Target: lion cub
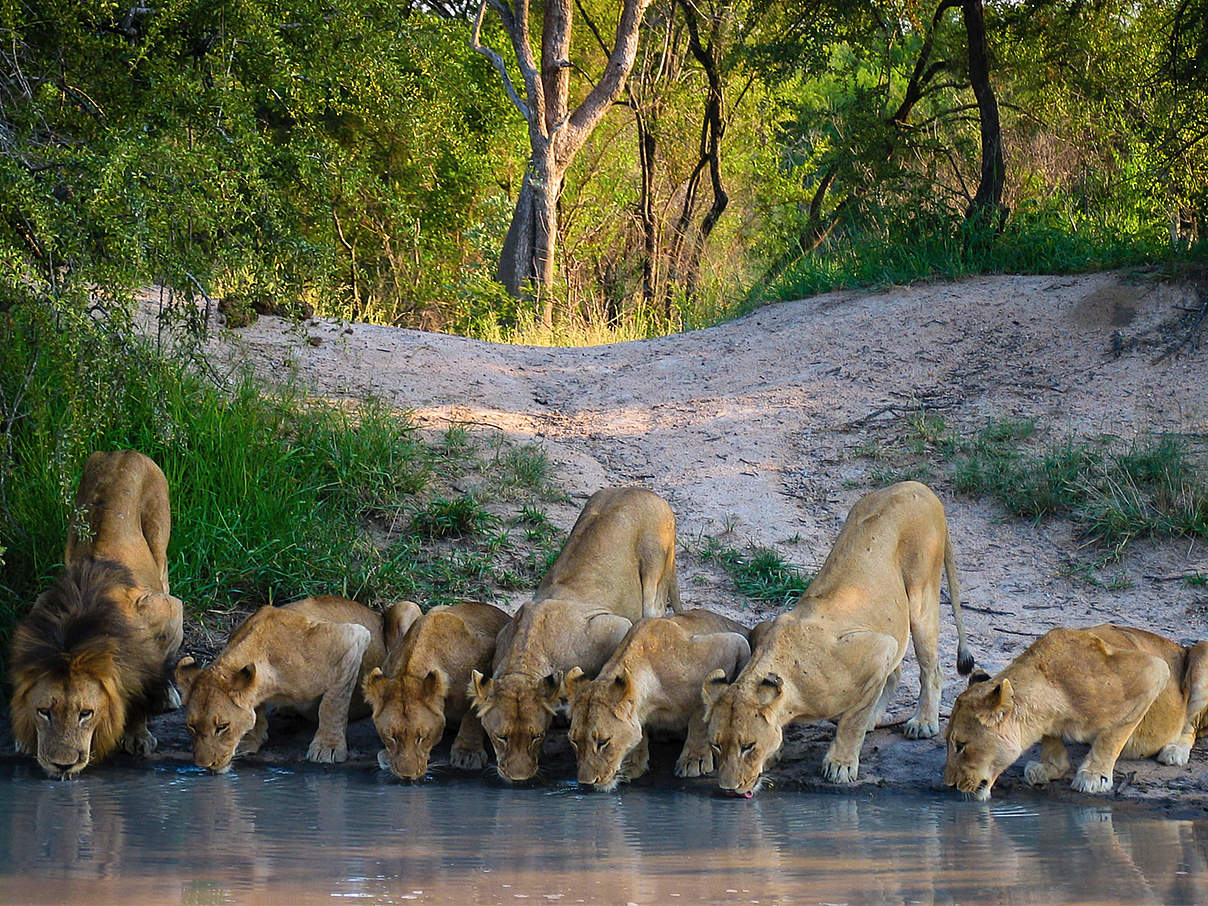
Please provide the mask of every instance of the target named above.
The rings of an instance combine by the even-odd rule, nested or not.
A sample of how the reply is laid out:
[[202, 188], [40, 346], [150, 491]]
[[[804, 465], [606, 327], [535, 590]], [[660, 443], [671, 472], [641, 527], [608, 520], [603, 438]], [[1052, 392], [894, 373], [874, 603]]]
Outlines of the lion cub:
[[467, 770], [483, 769], [488, 762], [481, 723], [469, 706], [467, 691], [471, 671], [488, 669], [495, 651], [497, 635], [510, 619], [509, 614], [487, 603], [469, 601], [447, 606], [436, 607], [415, 621], [400, 642], [391, 648], [383, 668], [374, 667], [363, 681], [364, 698], [372, 707], [373, 721], [385, 747], [378, 755], [379, 766], [404, 779], [417, 779], [426, 773], [432, 748], [442, 739], [447, 721], [461, 721], [450, 755], [452, 766]]
[[614, 790], [618, 783], [639, 777], [647, 770], [649, 731], [658, 729], [687, 735], [676, 765], [676, 776], [697, 777], [713, 771], [713, 754], [708, 744], [699, 689], [706, 675], [715, 669], [732, 678], [751, 656], [746, 627], [702, 608], [660, 618], [645, 618], [634, 624], [595, 680], [588, 681], [579, 667], [572, 668], [563, 680], [563, 695], [570, 703], [570, 741], [578, 759], [578, 782], [605, 791]]
[[823, 776], [833, 782], [855, 781], [863, 739], [895, 692], [908, 640], [912, 641], [921, 672], [918, 709], [903, 730], [909, 738], [925, 738], [938, 734], [941, 675], [937, 652], [941, 574], [946, 569], [958, 641], [958, 670], [966, 675], [973, 667], [962, 622], [957, 577], [943, 507], [932, 491], [919, 482], [905, 482], [865, 495], [852, 508], [828, 558], [794, 610], [777, 618], [755, 647], [751, 659], [731, 686], [721, 670], [709, 676], [702, 688], [710, 741], [717, 756], [720, 787], [748, 797], [760, 787], [762, 770], [781, 747], [783, 727], [793, 721], [837, 719], [836, 736], [823, 760]]
[[1072, 789], [1093, 794], [1111, 790], [1116, 759], [1154, 756], [1161, 764], [1186, 765], [1198, 732], [1208, 724], [1208, 641], [1186, 648], [1160, 636], [1139, 629], [1105, 624], [1086, 629], [1054, 629], [1039, 638], [993, 679], [980, 671], [956, 700], [946, 731], [947, 753], [944, 783], [980, 800], [988, 799], [995, 780], [1027, 749], [1039, 740], [1041, 760], [1027, 763], [1024, 773], [1027, 782], [1036, 786], [1065, 775], [1071, 765], [1063, 739], [1092, 745], [1073, 778]]
[[669, 604], [675, 612], [681, 609], [675, 572], [675, 520], [668, 503], [655, 494], [642, 488], [601, 489], [588, 500], [564, 548], [530, 602], [523, 605], [499, 636], [492, 677], [487, 680], [479, 670], [472, 671], [468, 697], [495, 751], [500, 775], [510, 781], [528, 780], [536, 773], [543, 741], [559, 702], [562, 673], [575, 665], [593, 676], [618, 646], [633, 621], [643, 616], [661, 616]]
[[263, 606], [240, 625], [218, 657], [203, 669], [190, 657], [183, 658], [176, 667], [176, 679], [184, 694], [187, 709], [186, 724], [193, 741], [195, 764], [225, 774], [236, 755], [256, 753], [267, 739], [266, 705], [291, 707], [313, 717], [317, 708], [318, 727], [306, 757], [315, 762], [341, 762], [347, 758], [345, 730], [353, 697], [364, 674], [384, 661], [386, 638], [404, 632], [419, 614], [418, 606], [408, 601], [396, 605], [384, 616], [358, 603], [332, 594], [301, 599], [283, 607]]

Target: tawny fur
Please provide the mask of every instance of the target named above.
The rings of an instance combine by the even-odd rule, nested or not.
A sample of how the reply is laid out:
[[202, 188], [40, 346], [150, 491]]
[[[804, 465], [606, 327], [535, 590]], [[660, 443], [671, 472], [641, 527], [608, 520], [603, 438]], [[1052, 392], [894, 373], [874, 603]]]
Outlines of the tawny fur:
[[1041, 759], [1025, 765], [1025, 779], [1036, 786], [1064, 776], [1071, 765], [1064, 741], [1090, 743], [1092, 747], [1074, 775], [1073, 789], [1097, 794], [1111, 790], [1116, 759], [1152, 757], [1165, 764], [1186, 765], [1197, 735], [1208, 721], [1208, 641], [1188, 648], [1141, 629], [1104, 624], [1086, 629], [1056, 629], [1046, 633], [996, 676], [977, 675], [955, 702], [945, 734], [948, 745], [944, 783], [979, 799], [987, 799], [998, 776], [1035, 742], [1041, 742]]
[[135, 450], [92, 454], [85, 464], [75, 502], [77, 517], [68, 528], [63, 572], [53, 588], [41, 595], [26, 619], [15, 630], [9, 661], [14, 693], [10, 708], [17, 748], [33, 754], [50, 777], [72, 777], [119, 746], [133, 754], [149, 754], [157, 743], [146, 727], [146, 716], [180, 704], [168, 678], [167, 663], [181, 644], [183, 621], [182, 603], [169, 594], [166, 551], [171, 524], [167, 482], [157, 464]]
[[616, 648], [633, 621], [645, 616], [662, 616], [668, 606], [678, 612], [681, 608], [675, 572], [675, 520], [669, 505], [654, 493], [640, 488], [604, 489], [590, 497], [559, 557], [535, 593], [499, 635], [492, 678], [474, 670], [469, 690], [470, 700], [495, 751], [500, 775], [511, 781], [529, 780], [537, 771], [541, 747], [557, 705], [563, 672], [576, 666], [593, 676]]
[[318, 726], [306, 757], [313, 762], [341, 762], [347, 758], [346, 725], [350, 714], [368, 710], [358, 696], [362, 679], [385, 660], [384, 624], [397, 627], [418, 617], [420, 608], [411, 602], [397, 603], [386, 617], [360, 604], [338, 596], [324, 595], [299, 600], [283, 607], [263, 606], [239, 626], [215, 661], [202, 669], [188, 656], [179, 662], [175, 675], [186, 700], [186, 724], [193, 741], [195, 763], [216, 772], [227, 772], [235, 755], [255, 753], [267, 741], [267, 705], [290, 708], [317, 720]]
[[458, 734], [452, 745], [450, 760], [453, 767], [473, 771], [488, 765], [481, 724], [469, 705], [467, 688], [473, 670], [487, 671], [494, 655], [497, 636], [510, 619], [507, 613], [489, 604], [470, 601], [434, 608], [415, 621], [397, 644], [391, 648], [384, 667], [372, 670], [363, 681], [364, 695], [372, 707], [374, 724], [385, 748], [378, 755], [379, 766], [404, 779], [417, 779], [426, 773], [432, 749], [441, 740], [447, 724], [460, 721]]
[[906, 735], [915, 739], [937, 735], [942, 677], [937, 653], [941, 575], [946, 569], [958, 640], [958, 669], [965, 674], [973, 667], [961, 618], [957, 577], [942, 504], [925, 485], [905, 481], [862, 497], [853, 507], [825, 563], [793, 611], [777, 618], [755, 647], [751, 659], [731, 686], [716, 672], [702, 686], [710, 742], [718, 756], [718, 778], [721, 788], [746, 796], [758, 789], [764, 768], [781, 747], [783, 728], [789, 722], [834, 719], [838, 722], [835, 738], [823, 760], [822, 776], [837, 783], [856, 780], [862, 742], [895, 692], [908, 642], [912, 642], [920, 668], [920, 697], [916, 713], [904, 726]]
[[697, 777], [713, 772], [713, 756], [705, 732], [700, 687], [706, 676], [718, 669], [732, 679], [750, 657], [747, 629], [734, 621], [706, 610], [691, 610], [660, 618], [644, 618], [635, 623], [595, 679], [588, 681], [577, 667], [565, 674], [562, 693], [570, 705], [570, 741], [576, 753], [579, 783], [607, 791], [644, 773], [648, 765], [650, 732], [659, 731], [686, 737], [674, 771], [678, 777]]

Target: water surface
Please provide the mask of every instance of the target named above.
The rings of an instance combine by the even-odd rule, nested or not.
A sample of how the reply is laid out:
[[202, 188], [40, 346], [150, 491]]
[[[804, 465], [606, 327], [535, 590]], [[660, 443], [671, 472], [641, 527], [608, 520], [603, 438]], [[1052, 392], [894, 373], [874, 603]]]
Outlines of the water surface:
[[366, 770], [241, 768], [223, 777], [163, 763], [149, 766], [106, 765], [74, 782], [45, 781], [33, 765], [0, 765], [0, 796], [8, 815], [0, 818], [0, 903], [409, 903], [876, 903], [1208, 903], [1208, 823], [1164, 819], [1105, 806], [1081, 807], [1032, 799], [976, 803], [950, 798], [762, 793], [751, 801], [722, 798], [699, 786], [680, 791], [638, 786], [612, 794], [583, 794], [574, 786], [512, 790], [477, 779], [407, 785]]

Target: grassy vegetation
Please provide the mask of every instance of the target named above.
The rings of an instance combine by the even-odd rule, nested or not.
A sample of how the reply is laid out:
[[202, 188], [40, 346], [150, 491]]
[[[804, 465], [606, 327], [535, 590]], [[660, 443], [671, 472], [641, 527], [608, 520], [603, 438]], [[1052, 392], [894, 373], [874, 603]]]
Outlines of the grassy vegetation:
[[[1177, 259], [1164, 235], [1151, 223], [1140, 223], [1122, 214], [1117, 223], [1108, 210], [1097, 220], [1071, 209], [1068, 198], [1063, 204], [1051, 200], [1044, 207], [1016, 212], [1001, 234], [987, 237], [970, 234], [967, 228], [944, 222], [943, 214], [921, 219], [899, 211], [863, 224], [855, 223], [826, 247], [826, 254], [805, 255], [769, 284], [753, 287], [741, 310], [749, 310], [765, 302], [794, 299], [838, 289], [903, 285], [926, 279], [956, 279], [979, 274], [1066, 274], [1118, 268]], [[1187, 260], [1203, 260], [1205, 248], [1187, 250]]]
[[752, 544], [741, 550], [726, 545], [712, 537], [705, 537], [696, 553], [703, 559], [717, 564], [730, 576], [737, 591], [748, 599], [783, 606], [792, 605], [805, 591], [814, 577], [808, 572], [788, 562], [776, 550]]
[[181, 349], [166, 358], [107, 320], [24, 304], [0, 315], [0, 403], [4, 405], [0, 451], [0, 542], [6, 566], [0, 588], [0, 642], [56, 572], [82, 462], [91, 450], [131, 447], [147, 453], [165, 469], [172, 495], [173, 528], [169, 554], [172, 587], [194, 618], [204, 619], [310, 593], [337, 592], [370, 604], [407, 597], [429, 603], [535, 585], [562, 541], [540, 508], [554, 496], [543, 451], [476, 435], [456, 425], [434, 443], [424, 443], [409, 418], [376, 401], [347, 407], [308, 399], [293, 383], [267, 390], [247, 377], [221, 388]]
[[[899, 475], [930, 468], [944, 469], [959, 492], [994, 498], [1014, 515], [1037, 520], [1056, 516], [1071, 519], [1081, 536], [1095, 543], [1106, 559], [1115, 559], [1137, 538], [1187, 536], [1208, 540], [1208, 481], [1203, 462], [1194, 457], [1183, 437], [1163, 434], [1126, 439], [1110, 436], [1041, 442], [1035, 420], [1002, 418], [990, 422], [969, 437], [963, 437], [937, 414], [921, 412], [908, 417], [900, 437], [893, 442]], [[877, 460], [869, 475], [878, 484], [891, 477], [883, 466], [884, 449], [869, 451]]]

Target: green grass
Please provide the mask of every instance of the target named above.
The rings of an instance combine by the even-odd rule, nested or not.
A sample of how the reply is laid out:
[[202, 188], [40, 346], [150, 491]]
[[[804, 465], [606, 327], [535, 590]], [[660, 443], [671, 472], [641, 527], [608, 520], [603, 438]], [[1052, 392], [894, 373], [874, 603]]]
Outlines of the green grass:
[[[902, 285], [925, 279], [955, 279], [977, 274], [1017, 273], [1044, 274], [1078, 273], [1174, 260], [1164, 225], [1156, 219], [1142, 222], [1125, 211], [1090, 218], [1069, 200], [1056, 197], [1022, 207], [1013, 213], [1004, 230], [995, 236], [975, 233], [943, 212], [912, 212], [888, 210], [870, 213], [851, 223], [815, 253], [801, 257], [767, 285], [755, 286], [739, 309], [740, 314], [767, 302], [802, 298], [837, 289]], [[1202, 246], [1187, 253], [1188, 259], [1204, 256]]]
[[791, 605], [804, 593], [813, 577], [806, 571], [788, 562], [776, 550], [752, 544], [741, 550], [724, 545], [714, 538], [705, 537], [697, 553], [702, 559], [716, 563], [729, 575], [737, 591], [748, 599], [783, 606]]
[[[174, 522], [168, 556], [171, 584], [192, 618], [209, 619], [313, 593], [340, 593], [369, 604], [408, 598], [431, 603], [537, 584], [542, 566], [561, 540], [540, 509], [549, 500], [549, 465], [540, 449], [513, 445], [498, 437], [480, 443], [465, 426], [455, 426], [433, 443], [424, 443], [409, 417], [378, 402], [341, 406], [308, 398], [294, 383], [267, 389], [246, 376], [223, 388], [183, 349], [166, 356], [131, 338], [123, 326], [29, 303], [0, 314], [0, 543], [5, 566], [0, 583], [0, 647], [59, 566], [70, 509], [84, 459], [93, 449], [137, 448], [157, 461], [168, 477]], [[475, 491], [460, 493], [466, 475]]]
[[1184, 438], [1173, 435], [1142, 436], [1128, 440], [1112, 437], [1040, 441], [1034, 419], [994, 419], [970, 436], [962, 437], [935, 413], [918, 413], [905, 419], [892, 457], [894, 470], [886, 468], [885, 444], [878, 447], [869, 475], [877, 485], [897, 475], [910, 476], [932, 468], [948, 475], [957, 491], [974, 496], [993, 498], [1014, 516], [1036, 520], [1059, 516], [1071, 520], [1080, 536], [1094, 543], [1102, 554], [1101, 560], [1116, 559], [1136, 538], [1191, 537], [1208, 540], [1208, 473], [1203, 462], [1192, 455]]

